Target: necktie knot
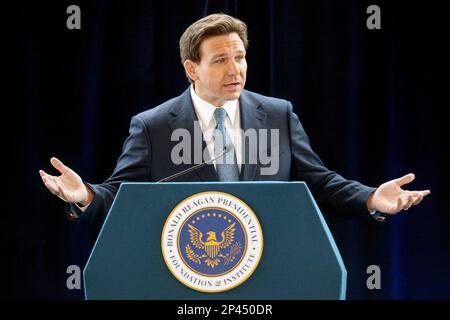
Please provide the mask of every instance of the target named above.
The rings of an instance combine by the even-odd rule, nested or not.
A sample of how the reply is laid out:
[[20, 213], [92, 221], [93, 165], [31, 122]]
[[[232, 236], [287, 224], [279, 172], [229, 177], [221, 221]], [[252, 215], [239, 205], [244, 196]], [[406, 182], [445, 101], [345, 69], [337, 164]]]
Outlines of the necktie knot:
[[225, 121], [227, 116], [227, 113], [225, 109], [221, 107], [216, 109], [214, 113], [215, 119], [218, 127], [219, 126], [223, 126], [225, 125]]

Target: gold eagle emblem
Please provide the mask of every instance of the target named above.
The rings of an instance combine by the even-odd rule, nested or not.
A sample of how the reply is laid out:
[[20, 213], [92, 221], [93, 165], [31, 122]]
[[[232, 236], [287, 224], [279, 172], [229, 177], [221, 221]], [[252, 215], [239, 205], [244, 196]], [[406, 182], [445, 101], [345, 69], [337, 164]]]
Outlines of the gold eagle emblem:
[[[234, 241], [235, 221], [221, 232], [221, 241], [217, 240], [216, 232], [212, 231], [206, 232], [207, 237], [206, 241], [203, 241], [203, 233], [199, 230], [190, 224], [188, 224], [191, 244], [196, 248], [205, 251], [202, 255], [195, 253], [188, 243], [185, 248], [186, 254], [189, 259], [194, 262], [200, 264], [202, 259], [207, 258], [203, 261], [212, 268], [216, 267], [222, 261], [218, 258], [224, 258], [224, 264], [227, 265], [235, 259], [236, 255], [240, 253], [241, 249], [240, 243], [236, 243], [232, 246]], [[229, 253], [225, 255], [221, 254], [221, 249], [225, 249], [231, 246], [231, 249]]]

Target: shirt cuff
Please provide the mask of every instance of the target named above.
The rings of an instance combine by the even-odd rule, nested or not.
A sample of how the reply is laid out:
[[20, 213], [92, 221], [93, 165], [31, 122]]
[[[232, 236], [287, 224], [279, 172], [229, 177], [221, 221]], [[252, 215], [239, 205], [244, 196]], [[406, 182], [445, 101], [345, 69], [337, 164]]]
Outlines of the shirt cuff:
[[76, 221], [82, 215], [84, 211], [87, 207], [85, 207], [83, 208], [73, 203], [66, 203], [66, 210], [68, 219], [72, 221]]
[[387, 215], [383, 213], [375, 210], [371, 212], [370, 211], [371, 216], [376, 220], [379, 222], [383, 222], [385, 220], [386, 216]]

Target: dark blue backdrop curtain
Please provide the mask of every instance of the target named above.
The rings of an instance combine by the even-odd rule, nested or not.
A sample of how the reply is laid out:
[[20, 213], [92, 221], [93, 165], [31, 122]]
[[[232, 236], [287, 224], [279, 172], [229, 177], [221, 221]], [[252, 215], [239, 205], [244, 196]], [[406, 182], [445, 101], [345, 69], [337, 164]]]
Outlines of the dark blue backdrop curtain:
[[[389, 219], [382, 225], [325, 216], [339, 248], [348, 271], [347, 299], [411, 299], [450, 298], [450, 221], [448, 207], [448, 122], [442, 111], [449, 101], [447, 73], [443, 69], [449, 56], [444, 54], [446, 18], [440, 2], [427, 2], [417, 6], [410, 2], [358, 1], [218, 1], [78, 1], [36, 2], [8, 5], [8, 52], [13, 54], [7, 62], [15, 71], [9, 79], [14, 87], [8, 93], [8, 116], [3, 119], [7, 128], [7, 196], [2, 226], [3, 268], [6, 268], [2, 296], [8, 298], [83, 298], [83, 291], [66, 289], [66, 268], [70, 265], [84, 266], [100, 227], [70, 222], [66, 218], [63, 204], [45, 189], [37, 172], [41, 168], [55, 174], [49, 163], [50, 157], [57, 156], [89, 182], [102, 182], [112, 172], [127, 134], [131, 116], [181, 93], [188, 85], [179, 59], [178, 40], [185, 28], [195, 20], [209, 13], [223, 12], [242, 18], [249, 26], [248, 73], [246, 89], [291, 100], [315, 149], [328, 167], [351, 179], [373, 186], [410, 172], [416, 173], [417, 180], [408, 187], [416, 189], [429, 188], [433, 192], [419, 206]], [[381, 290], [367, 290], [366, 267], [377, 264], [381, 269]], [[381, 7], [381, 30], [368, 30], [366, 9], [372, 3]], [[81, 8], [81, 30], [68, 30], [66, 8], [75, 3]]]

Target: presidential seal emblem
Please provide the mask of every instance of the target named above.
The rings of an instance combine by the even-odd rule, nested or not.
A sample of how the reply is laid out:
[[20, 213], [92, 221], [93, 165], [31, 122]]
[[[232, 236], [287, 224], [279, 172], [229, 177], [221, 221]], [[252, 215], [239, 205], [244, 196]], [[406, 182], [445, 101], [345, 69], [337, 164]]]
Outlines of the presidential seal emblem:
[[263, 234], [257, 217], [250, 207], [240, 199], [229, 194], [221, 192], [203, 192], [194, 195], [184, 200], [175, 207], [169, 215], [163, 228], [161, 242], [163, 256], [166, 264], [172, 274], [183, 284], [195, 290], [206, 292], [221, 292], [237, 287], [247, 280], [257, 267], [263, 251]]

